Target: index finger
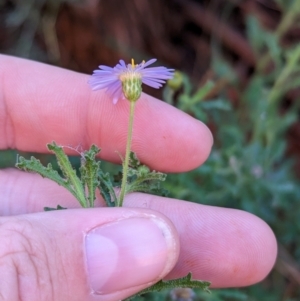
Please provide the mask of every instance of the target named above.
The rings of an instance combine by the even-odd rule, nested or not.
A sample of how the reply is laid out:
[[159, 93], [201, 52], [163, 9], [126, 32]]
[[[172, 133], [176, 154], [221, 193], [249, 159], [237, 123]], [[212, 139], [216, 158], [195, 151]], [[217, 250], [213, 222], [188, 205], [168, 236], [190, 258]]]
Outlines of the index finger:
[[[115, 106], [104, 91], [93, 92], [87, 83], [89, 76], [59, 68], [23, 59], [0, 55], [0, 145], [0, 149], [15, 148], [24, 151], [47, 152], [46, 144], [54, 140], [58, 144], [75, 148], [80, 147], [85, 150], [92, 144], [98, 145], [101, 149], [100, 157], [113, 162], [120, 162], [120, 154], [124, 156], [127, 136], [127, 127], [129, 112], [129, 103], [125, 100], [121, 100]], [[212, 144], [212, 135], [204, 124], [171, 106], [150, 96], [143, 94], [136, 106], [133, 133], [132, 150], [137, 153], [140, 160], [152, 168], [167, 172], [180, 172], [190, 170], [197, 167], [203, 163], [209, 155]]]

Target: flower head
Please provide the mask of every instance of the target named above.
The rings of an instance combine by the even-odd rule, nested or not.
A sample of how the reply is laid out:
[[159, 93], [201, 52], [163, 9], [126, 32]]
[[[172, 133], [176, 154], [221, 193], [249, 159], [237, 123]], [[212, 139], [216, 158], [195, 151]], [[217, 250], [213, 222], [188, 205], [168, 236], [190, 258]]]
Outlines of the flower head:
[[127, 64], [122, 60], [113, 68], [106, 66], [100, 65], [99, 70], [95, 70], [89, 82], [93, 90], [106, 89], [106, 91], [113, 100], [115, 105], [122, 95], [130, 101], [137, 101], [141, 95], [142, 89], [141, 87], [142, 83], [157, 89], [161, 87], [167, 80], [173, 78], [173, 69], [168, 69], [165, 67], [155, 67], [145, 68], [154, 63], [157, 59], [152, 59], [146, 62], [143, 61], [141, 64], [134, 64], [134, 60], [132, 60], [131, 64]]

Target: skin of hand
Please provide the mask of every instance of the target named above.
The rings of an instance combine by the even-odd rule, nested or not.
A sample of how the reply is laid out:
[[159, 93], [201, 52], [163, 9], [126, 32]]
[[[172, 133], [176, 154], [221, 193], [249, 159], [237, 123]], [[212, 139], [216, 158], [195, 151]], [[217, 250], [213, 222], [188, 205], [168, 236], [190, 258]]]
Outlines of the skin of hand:
[[[97, 198], [97, 206], [102, 208], [80, 209], [72, 195], [60, 186], [35, 174], [26, 173], [13, 169], [0, 170], [0, 301], [28, 300], [32, 301], [99, 300], [113, 301], [123, 299], [152, 284], [162, 278], [169, 279], [181, 277], [191, 271], [194, 279], [211, 281], [213, 287], [238, 287], [251, 285], [264, 279], [274, 265], [277, 252], [276, 240], [272, 231], [265, 222], [251, 214], [238, 210], [201, 205], [178, 200], [138, 193], [127, 195], [123, 208], [105, 208], [101, 198]], [[101, 158], [114, 162], [119, 162], [119, 153], [124, 154], [126, 141], [129, 104], [124, 99], [114, 106], [103, 91], [92, 92], [87, 82], [89, 76], [34, 62], [7, 56], [0, 56], [0, 149], [14, 148], [23, 151], [47, 152], [46, 144], [54, 140], [60, 145], [87, 148], [93, 143], [101, 147]], [[147, 95], [143, 94], [136, 106], [132, 147], [142, 161], [153, 169], [165, 172], [184, 172], [200, 166], [209, 155], [213, 141], [211, 133], [205, 125], [173, 107]], [[58, 204], [70, 209], [43, 213], [43, 206], [54, 207]], [[75, 154], [70, 148], [66, 148], [70, 154]]]

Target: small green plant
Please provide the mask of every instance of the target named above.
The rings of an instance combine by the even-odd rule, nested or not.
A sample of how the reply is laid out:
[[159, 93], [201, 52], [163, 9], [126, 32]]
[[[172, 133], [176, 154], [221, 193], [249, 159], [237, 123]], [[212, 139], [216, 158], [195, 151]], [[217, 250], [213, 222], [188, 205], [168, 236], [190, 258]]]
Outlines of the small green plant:
[[[111, 181], [112, 177], [101, 169], [101, 162], [95, 159], [100, 151], [97, 145], [92, 145], [90, 149], [81, 153], [81, 165], [79, 169], [80, 176], [78, 176], [63, 148], [54, 142], [47, 145], [49, 151], [55, 154], [58, 165], [63, 175], [60, 175], [49, 162], [47, 167], [43, 166], [40, 161], [33, 157], [29, 161], [21, 156], [16, 166], [23, 170], [37, 173], [46, 178], [50, 179], [68, 190], [78, 201], [83, 208], [93, 208], [96, 197], [96, 190], [99, 190], [108, 207], [122, 207], [125, 195], [131, 192], [145, 192], [166, 195], [166, 191], [160, 187], [160, 182], [165, 180], [166, 175], [162, 173], [150, 170], [147, 166], [142, 164], [138, 159], [137, 155], [131, 151], [131, 146], [135, 103], [140, 97], [142, 90], [142, 82], [155, 88], [161, 87], [165, 80], [172, 78], [174, 70], [161, 67], [144, 68], [156, 61], [156, 59], [136, 65], [133, 60], [131, 64], [126, 65], [122, 60], [114, 69], [106, 66], [100, 66], [101, 70], [96, 70], [89, 82], [94, 90], [106, 88], [106, 90], [113, 100], [115, 105], [122, 96], [130, 102], [130, 111], [126, 149], [125, 157], [122, 166], [122, 172], [114, 176], [114, 181]], [[166, 281], [160, 281], [137, 294], [136, 297], [146, 293], [156, 292], [165, 289], [180, 287], [198, 288], [207, 291], [210, 283], [205, 281], [193, 280], [190, 272], [187, 276], [179, 279]], [[44, 208], [46, 211], [67, 209], [58, 204], [56, 208]], [[115, 188], [120, 188], [119, 194], [115, 192]]]

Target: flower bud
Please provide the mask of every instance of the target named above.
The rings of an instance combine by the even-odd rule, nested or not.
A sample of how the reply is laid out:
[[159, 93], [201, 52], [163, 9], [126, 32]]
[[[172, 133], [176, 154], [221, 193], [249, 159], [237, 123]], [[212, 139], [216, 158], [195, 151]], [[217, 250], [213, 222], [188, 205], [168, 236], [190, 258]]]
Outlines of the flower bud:
[[173, 78], [169, 79], [167, 83], [170, 88], [176, 91], [180, 89], [182, 87], [183, 81], [183, 74], [181, 72], [177, 71], [175, 71], [174, 74]]
[[131, 74], [127, 74], [127, 76], [124, 76], [122, 80], [122, 87], [123, 93], [126, 99], [133, 102], [137, 101], [140, 98], [142, 90], [142, 82], [141, 78], [138, 74], [132, 73]]

